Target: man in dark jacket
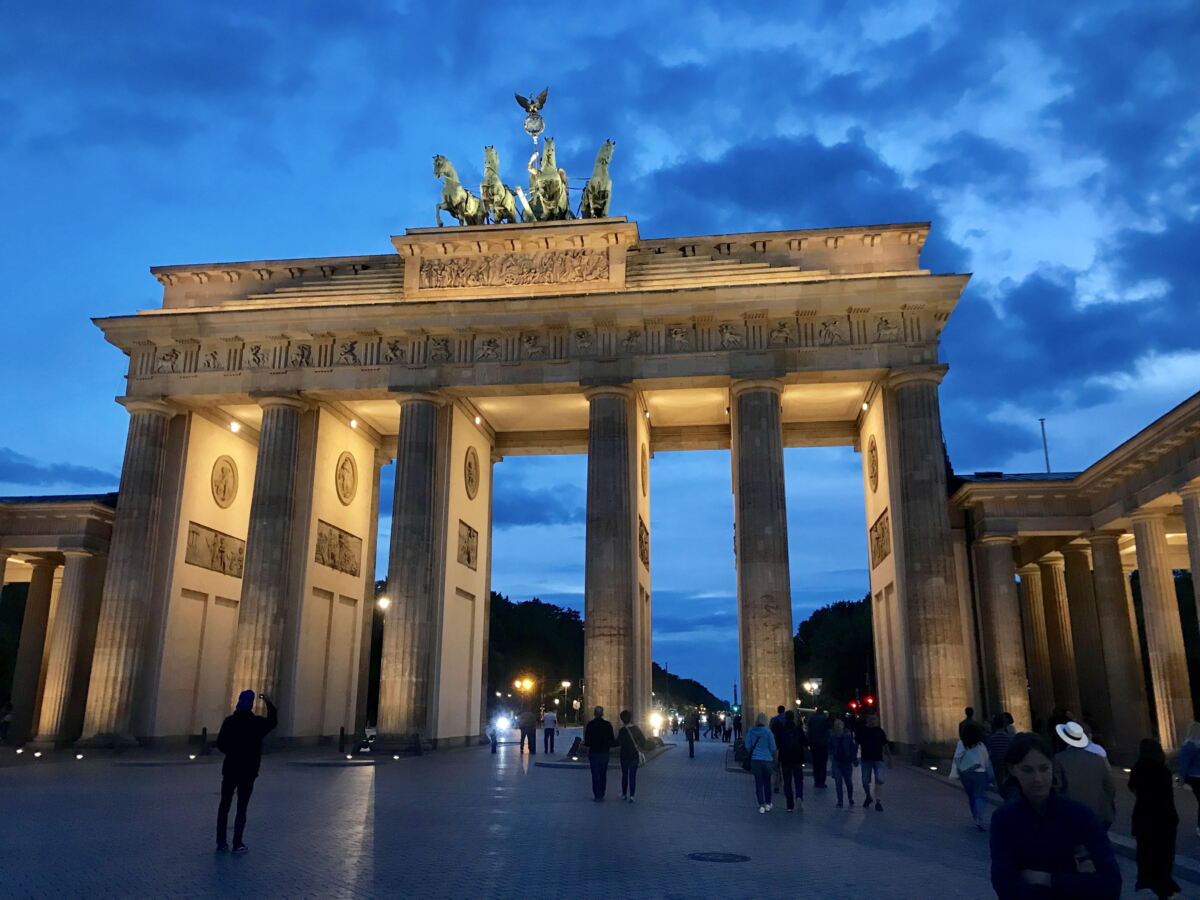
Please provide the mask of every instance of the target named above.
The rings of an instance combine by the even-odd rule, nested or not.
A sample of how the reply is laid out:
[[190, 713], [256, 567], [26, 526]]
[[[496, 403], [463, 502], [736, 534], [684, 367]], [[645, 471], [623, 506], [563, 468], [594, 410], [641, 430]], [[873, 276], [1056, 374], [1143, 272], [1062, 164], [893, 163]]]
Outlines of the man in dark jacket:
[[814, 787], [824, 789], [827, 785], [827, 771], [829, 736], [832, 723], [825, 710], [821, 709], [816, 712], [808, 718], [808, 725], [807, 738], [811, 750]]
[[795, 712], [787, 709], [783, 727], [775, 732], [778, 752], [778, 759], [788, 812], [796, 808], [803, 810], [803, 783], [802, 768], [804, 760], [804, 750], [808, 743], [801, 724], [797, 720]]
[[594, 717], [584, 728], [583, 743], [587, 748], [591, 771], [594, 800], [598, 802], [604, 799], [606, 790], [607, 772], [611, 748], [615, 745], [616, 741], [612, 725], [603, 718], [604, 710], [603, 706], [595, 706]]
[[247, 808], [260, 767], [263, 737], [276, 727], [278, 720], [277, 709], [266, 695], [261, 695], [268, 711], [266, 717], [256, 716], [252, 710], [255, 698], [255, 691], [247, 690], [240, 693], [235, 712], [223, 721], [216, 745], [225, 756], [222, 771], [221, 799], [218, 810], [217, 831], [217, 851], [229, 850], [226, 840], [228, 814], [235, 790], [237, 794], [237, 806], [234, 824], [233, 853], [244, 853], [248, 849], [243, 842]]
[[687, 715], [684, 721], [685, 734], [687, 738], [689, 751], [689, 758], [695, 758], [695, 742], [699, 740], [700, 726], [700, 718], [697, 710], [694, 707]]

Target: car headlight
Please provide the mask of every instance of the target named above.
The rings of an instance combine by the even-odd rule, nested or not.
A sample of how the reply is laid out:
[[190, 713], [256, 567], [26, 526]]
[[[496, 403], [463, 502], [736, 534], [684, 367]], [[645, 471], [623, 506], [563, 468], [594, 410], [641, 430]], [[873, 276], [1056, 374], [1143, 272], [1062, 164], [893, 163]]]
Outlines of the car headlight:
[[501, 732], [510, 730], [512, 726], [511, 720], [507, 717], [502, 716], [496, 719], [496, 730]]

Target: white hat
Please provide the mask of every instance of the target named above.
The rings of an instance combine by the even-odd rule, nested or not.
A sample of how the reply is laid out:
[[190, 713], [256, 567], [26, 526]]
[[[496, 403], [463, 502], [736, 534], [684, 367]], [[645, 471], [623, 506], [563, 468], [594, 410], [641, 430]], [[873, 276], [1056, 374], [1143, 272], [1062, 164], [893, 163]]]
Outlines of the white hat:
[[1072, 721], [1067, 722], [1056, 726], [1056, 731], [1058, 735], [1063, 741], [1072, 746], [1080, 748], [1086, 748], [1091, 741], [1084, 732], [1082, 727], [1079, 723]]

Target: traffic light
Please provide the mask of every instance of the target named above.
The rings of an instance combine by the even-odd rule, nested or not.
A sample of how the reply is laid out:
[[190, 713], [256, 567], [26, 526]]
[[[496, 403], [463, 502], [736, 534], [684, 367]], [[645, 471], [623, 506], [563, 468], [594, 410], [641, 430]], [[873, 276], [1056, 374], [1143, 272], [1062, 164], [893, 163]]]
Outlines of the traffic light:
[[873, 706], [875, 702], [875, 698], [871, 695], [864, 696], [864, 702], [869, 706]]
[[859, 707], [859, 703], [853, 700], [849, 702], [849, 706], [851, 710], [857, 710]]

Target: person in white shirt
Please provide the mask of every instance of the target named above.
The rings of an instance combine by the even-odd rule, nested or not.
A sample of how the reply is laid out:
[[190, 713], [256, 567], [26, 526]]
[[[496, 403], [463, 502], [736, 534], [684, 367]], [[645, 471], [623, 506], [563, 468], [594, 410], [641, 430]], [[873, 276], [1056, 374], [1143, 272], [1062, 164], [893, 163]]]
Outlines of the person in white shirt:
[[963, 723], [960, 739], [957, 743], [953, 762], [952, 775], [960, 780], [966, 794], [973, 822], [980, 831], [984, 831], [983, 814], [987, 804], [987, 785], [994, 780], [992, 766], [986, 746], [983, 728], [973, 720], [969, 719]]
[[548, 710], [544, 713], [543, 720], [543, 731], [544, 753], [549, 754], [553, 753], [555, 748], [555, 737], [558, 733], [557, 716], [556, 712], [552, 710]]

